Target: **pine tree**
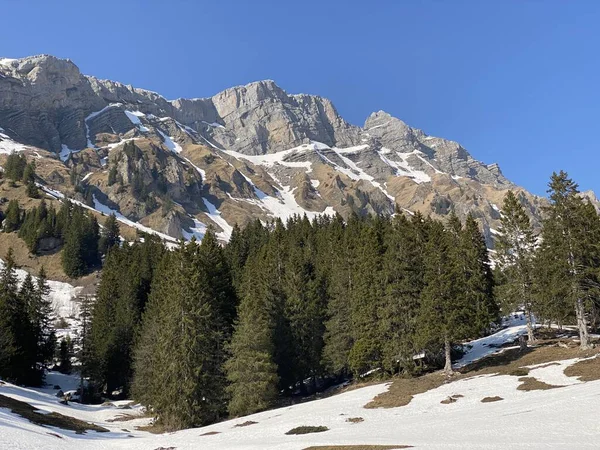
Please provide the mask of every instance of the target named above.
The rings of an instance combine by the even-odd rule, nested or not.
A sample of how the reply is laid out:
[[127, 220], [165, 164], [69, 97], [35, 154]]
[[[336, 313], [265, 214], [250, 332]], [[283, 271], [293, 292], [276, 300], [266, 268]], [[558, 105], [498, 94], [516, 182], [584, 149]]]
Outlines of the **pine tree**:
[[524, 307], [527, 324], [528, 338], [529, 343], [534, 342], [533, 313], [533, 297], [532, 292], [534, 259], [536, 244], [536, 238], [530, 220], [517, 196], [510, 189], [504, 199], [502, 210], [500, 234], [497, 239], [495, 248], [499, 268], [503, 273], [505, 282], [498, 289], [499, 295], [505, 300], [506, 314], [520, 306]]
[[[567, 173], [562, 171], [558, 174], [553, 173], [549, 184], [550, 204], [546, 212], [548, 217], [543, 221], [542, 240], [540, 251], [543, 260], [551, 262], [552, 275], [560, 279], [569, 288], [565, 293], [565, 299], [573, 305], [580, 337], [581, 348], [589, 348], [589, 335], [586, 314], [586, 301], [595, 291], [594, 287], [597, 283], [597, 272], [600, 265], [600, 227], [598, 215], [587, 206], [579, 195], [578, 186], [569, 178]], [[551, 281], [551, 286], [556, 286], [556, 281]]]
[[413, 355], [419, 350], [415, 341], [415, 336], [418, 326], [418, 314], [420, 306], [420, 298], [424, 285], [423, 274], [423, 258], [427, 236], [428, 223], [417, 213], [410, 221], [402, 214], [398, 214], [394, 220], [393, 227], [388, 234], [386, 240], [386, 252], [384, 256], [385, 291], [381, 308], [379, 312], [379, 324], [383, 338], [382, 343], [383, 363], [386, 370], [393, 372], [402, 369], [409, 371], [414, 369]]
[[100, 241], [99, 246], [99, 250], [102, 254], [106, 254], [112, 247], [119, 245], [120, 239], [120, 228], [118, 222], [114, 213], [111, 213], [105, 222]]
[[356, 272], [355, 267], [356, 262], [355, 253], [361, 226], [359, 219], [355, 216], [351, 218], [346, 226], [341, 216], [337, 214], [319, 244], [325, 249], [322, 264], [326, 269], [329, 278], [328, 287], [328, 301], [326, 309], [326, 316], [324, 338], [323, 363], [330, 373], [346, 376], [349, 371], [348, 356], [354, 343], [350, 310], [351, 306], [350, 299]]
[[276, 273], [272, 261], [266, 256], [266, 249], [249, 260], [244, 273], [243, 291], [234, 333], [229, 347], [230, 357], [224, 365], [229, 383], [227, 390], [230, 397], [228, 408], [230, 415], [235, 417], [261, 411], [273, 406], [277, 398], [278, 375], [275, 360], [275, 335], [277, 327], [276, 313], [278, 300], [273, 289]]
[[16, 383], [22, 384], [37, 385], [41, 380], [35, 364], [35, 343], [32, 328], [27, 309], [28, 297], [34, 288], [31, 277], [26, 278], [24, 285], [19, 292], [12, 247], [7, 253], [5, 265], [0, 274], [0, 326], [2, 330], [3, 339], [8, 341], [11, 346], [9, 353], [5, 353], [8, 357], [8, 363], [0, 369], [2, 376]]
[[381, 337], [378, 325], [378, 315], [384, 293], [383, 258], [385, 247], [383, 236], [385, 232], [383, 220], [379, 218], [375, 218], [372, 223], [363, 228], [356, 254], [357, 262], [353, 288], [351, 292], [351, 317], [354, 343], [349, 355], [349, 365], [354, 373], [359, 374], [380, 367], [381, 361]]
[[9, 202], [4, 220], [2, 223], [4, 231], [8, 233], [18, 230], [21, 225], [22, 219], [22, 212], [20, 208], [18, 200], [11, 200]]
[[70, 374], [72, 370], [72, 366], [71, 359], [72, 355], [71, 350], [70, 338], [67, 334], [67, 336], [62, 338], [59, 345], [59, 356], [60, 372], [66, 374]]
[[[134, 388], [134, 395], [154, 409], [161, 421], [167, 428], [176, 429], [214, 422], [222, 415], [224, 380], [222, 374], [222, 365], [224, 357], [222, 346], [222, 331], [218, 326], [223, 323], [219, 315], [216, 299], [211, 296], [204, 267], [200, 264], [198, 246], [191, 242], [188, 246], [182, 245], [167, 257], [168, 264], [162, 264], [156, 279], [160, 281], [153, 285], [148, 310], [144, 317], [141, 339], [136, 350]], [[177, 392], [177, 399], [172, 399], [171, 392]]]

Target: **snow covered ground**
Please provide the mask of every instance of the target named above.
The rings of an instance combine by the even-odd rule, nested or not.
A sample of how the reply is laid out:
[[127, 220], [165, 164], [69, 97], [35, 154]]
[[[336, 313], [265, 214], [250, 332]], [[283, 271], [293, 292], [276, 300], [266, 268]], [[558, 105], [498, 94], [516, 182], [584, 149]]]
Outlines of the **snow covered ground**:
[[[532, 370], [529, 375], [562, 388], [540, 391], [518, 391], [518, 377], [486, 375], [457, 381], [415, 396], [408, 406], [389, 409], [364, 409], [364, 405], [388, 388], [386, 383], [359, 389], [325, 399], [270, 411], [205, 427], [158, 435], [135, 430], [136, 425], [147, 423], [147, 418], [124, 422], [107, 422], [118, 414], [138, 414], [140, 409], [122, 410], [112, 406], [60, 405], [51, 393], [5, 385], [0, 386], [0, 393], [29, 403], [43, 411], [55, 411], [110, 428], [110, 433], [89, 432], [85, 435], [76, 435], [69, 431], [42, 428], [0, 409], [0, 449], [69, 449], [73, 448], [108, 449], [153, 449], [161, 447], [183, 449], [301, 449], [311, 445], [401, 444], [430, 449], [501, 449], [598, 448], [597, 437], [600, 430], [597, 420], [600, 409], [600, 381], [583, 383], [564, 375], [564, 368], [578, 360], [573, 360]], [[304, 425], [327, 426], [329, 431], [307, 435], [289, 436], [284, 433], [295, 427]], [[483, 397], [502, 397], [502, 401], [482, 404]], [[462, 395], [455, 403], [441, 404], [442, 399]], [[347, 418], [362, 417], [364, 422], [350, 423]], [[243, 427], [234, 426], [250, 420], [258, 423]], [[62, 438], [50, 435], [49, 430]]]
[[[78, 316], [79, 313], [78, 304], [72, 301], [73, 298], [77, 296], [82, 289], [82, 287], [76, 287], [63, 282], [49, 280], [48, 283], [50, 289], [49, 296], [53, 306], [53, 310], [56, 316], [65, 318]], [[25, 279], [27, 272], [21, 269], [16, 269], [16, 273], [20, 283]], [[0, 268], [4, 268], [4, 261], [0, 260]]]
[[[407, 406], [388, 409], [365, 409], [364, 405], [389, 388], [385, 383], [354, 390], [324, 399], [269, 411], [200, 428], [155, 435], [134, 428], [148, 423], [149, 419], [141, 418], [123, 422], [109, 422], [111, 418], [124, 414], [141, 414], [139, 405], [125, 411], [120, 403], [112, 406], [60, 405], [52, 389], [29, 389], [5, 384], [0, 386], [0, 393], [31, 404], [43, 413], [53, 411], [97, 424], [109, 429], [109, 433], [88, 432], [85, 436], [54, 428], [43, 428], [0, 408], [0, 449], [150, 449], [174, 447], [178, 449], [265, 449], [298, 450], [313, 445], [355, 445], [359, 444], [406, 445], [427, 449], [536, 449], [563, 448], [567, 449], [598, 448], [600, 401], [600, 381], [583, 382], [565, 375], [563, 370], [580, 359], [570, 359], [557, 364], [532, 366], [528, 376], [561, 388], [548, 390], [528, 391], [516, 390], [520, 384], [519, 377], [506, 375], [486, 375], [457, 380], [416, 396]], [[490, 337], [489, 342], [505, 343], [522, 332], [518, 315], [510, 327]], [[284, 434], [295, 426], [328, 426], [327, 432], [293, 436]], [[58, 374], [50, 374], [48, 381], [67, 389], [74, 380]], [[498, 402], [482, 403], [483, 397], [502, 397]], [[454, 403], [446, 404], [439, 403], [453, 395], [457, 399]], [[363, 418], [361, 423], [350, 423], [347, 418]], [[235, 427], [247, 421], [257, 422], [249, 426]], [[473, 353], [470, 359], [479, 359]]]

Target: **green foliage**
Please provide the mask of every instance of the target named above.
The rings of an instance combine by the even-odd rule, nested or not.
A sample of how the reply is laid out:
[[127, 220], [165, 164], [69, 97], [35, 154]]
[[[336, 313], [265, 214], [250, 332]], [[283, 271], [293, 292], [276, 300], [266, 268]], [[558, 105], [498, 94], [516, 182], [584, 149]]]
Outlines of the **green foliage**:
[[119, 245], [120, 239], [120, 228], [118, 222], [114, 213], [109, 216], [105, 222], [104, 227], [101, 233], [101, 236], [99, 244], [99, 249], [100, 253], [105, 254], [112, 248]]
[[4, 173], [7, 178], [13, 181], [19, 181], [23, 180], [24, 173], [27, 165], [26, 157], [22, 154], [12, 152], [7, 158], [4, 168]]
[[0, 272], [0, 341], [3, 345], [0, 351], [0, 376], [16, 383], [36, 386], [41, 384], [44, 373], [40, 370], [41, 364], [49, 360], [52, 352], [49, 348], [54, 344], [53, 335], [50, 328], [51, 314], [48, 302], [46, 298], [47, 288], [43, 272], [40, 280], [35, 284], [31, 276], [27, 275], [19, 289], [15, 269], [15, 265], [11, 249], [9, 249], [4, 267]]
[[9, 233], [18, 230], [21, 225], [22, 219], [22, 211], [20, 208], [18, 200], [11, 200], [8, 205], [5, 217], [2, 223], [3, 227], [3, 231]]

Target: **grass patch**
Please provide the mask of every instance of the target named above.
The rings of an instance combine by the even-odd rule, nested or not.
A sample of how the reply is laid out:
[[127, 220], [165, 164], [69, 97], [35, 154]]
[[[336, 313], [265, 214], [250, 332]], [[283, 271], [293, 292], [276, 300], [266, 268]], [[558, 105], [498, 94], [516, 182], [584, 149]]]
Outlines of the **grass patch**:
[[571, 377], [577, 377], [581, 381], [585, 382], [599, 380], [600, 378], [600, 359], [596, 358], [588, 359], [589, 360], [580, 361], [568, 367], [564, 370], [565, 375]]
[[117, 422], [124, 422], [142, 418], [147, 417], [149, 417], [141, 414], [140, 415], [130, 414], [120, 414], [115, 417], [111, 419], [108, 419], [105, 421], [110, 423]]
[[[554, 342], [547, 344], [540, 343], [540, 347], [530, 348], [522, 352], [518, 349], [509, 349], [500, 354], [489, 356], [460, 369], [449, 381], [441, 371], [435, 372], [412, 378], [399, 377], [394, 380], [387, 391], [377, 396], [364, 407], [369, 408], [388, 408], [404, 406], [410, 403], [414, 396], [436, 388], [446, 383], [475, 376], [496, 374], [517, 376], [524, 379], [519, 389], [524, 390], [549, 389], [555, 387], [538, 381], [532, 378], [533, 382], [528, 379], [529, 369], [524, 366], [539, 365], [569, 359], [590, 357], [600, 353], [600, 349], [582, 350], [578, 348], [563, 348]], [[570, 376], [575, 375], [576, 371], [586, 372], [590, 380], [597, 376], [600, 380], [600, 360], [589, 360], [596, 362], [588, 363], [589, 367], [577, 363], [567, 369], [564, 373]], [[597, 367], [596, 372], [593, 366]]]
[[244, 427], [256, 424], [259, 422], [252, 421], [250, 420], [248, 421], [234, 425], [234, 427]]
[[348, 418], [347, 417], [346, 422], [353, 423], [360, 423], [364, 421], [365, 420], [361, 417], [351, 417], [353, 418]]
[[54, 412], [46, 414], [40, 414], [39, 411], [29, 404], [0, 394], [0, 408], [5, 408], [10, 409], [12, 413], [16, 414], [38, 425], [56, 427], [65, 430], [74, 431], [78, 434], [83, 434], [87, 431], [108, 432], [109, 430], [100, 426]]
[[524, 391], [543, 390], [547, 390], [560, 387], [558, 386], [550, 385], [544, 382], [532, 377], [523, 377], [518, 380], [522, 383], [516, 389]]
[[485, 397], [480, 401], [483, 403], [488, 403], [500, 401], [505, 400], [501, 397], [497, 396], [492, 396], [494, 397]]
[[317, 433], [324, 432], [330, 430], [325, 426], [301, 426], [292, 429], [285, 433], [287, 435], [300, 435], [312, 433]]
[[450, 396], [444, 400], [443, 400], [439, 403], [444, 404], [449, 404], [454, 403], [460, 398], [464, 397], [463, 395], [457, 394], [459, 395], [454, 395]]
[[207, 432], [200, 435], [201, 436], [210, 436], [214, 435], [221, 434], [221, 432], [215, 431], [209, 431], [211, 432]]
[[332, 446], [313, 446], [303, 449], [306, 450], [391, 450], [400, 449], [413, 448], [413, 446], [407, 445], [334, 445]]

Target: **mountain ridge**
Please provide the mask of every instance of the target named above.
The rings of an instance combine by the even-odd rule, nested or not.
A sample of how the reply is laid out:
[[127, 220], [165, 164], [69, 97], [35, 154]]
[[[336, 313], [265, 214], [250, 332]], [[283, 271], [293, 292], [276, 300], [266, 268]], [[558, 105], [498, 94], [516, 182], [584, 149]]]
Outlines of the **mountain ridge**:
[[[397, 209], [441, 217], [453, 211], [463, 218], [470, 213], [478, 219], [490, 244], [499, 219], [498, 208], [507, 189], [519, 190], [535, 222], [539, 223], [542, 199], [516, 186], [503, 175], [498, 165], [480, 162], [457, 142], [431, 136], [382, 110], [370, 113], [362, 127], [348, 123], [327, 98], [308, 94], [289, 94], [272, 80], [261, 80], [229, 88], [205, 98], [167, 100], [158, 93], [81, 73], [73, 61], [48, 55], [39, 55], [18, 59], [0, 59], [0, 125], [4, 138], [4, 153], [21, 145], [49, 151], [48, 158], [62, 160], [64, 170], [43, 158], [39, 165], [53, 165], [53, 171], [41, 177], [43, 182], [83, 201], [82, 191], [94, 191], [87, 197], [104, 200], [104, 207], [177, 238], [191, 236], [195, 221], [216, 226], [226, 239], [226, 227], [238, 223], [306, 213], [311, 217], [321, 213], [393, 214]], [[134, 178], [143, 185], [145, 195], [138, 199], [130, 193]], [[138, 150], [135, 156], [125, 154], [124, 147], [131, 140]], [[107, 171], [118, 171], [118, 186], [108, 182]], [[75, 185], [65, 186], [65, 176], [75, 180]], [[164, 205], [172, 200], [176, 205], [165, 212]]]

